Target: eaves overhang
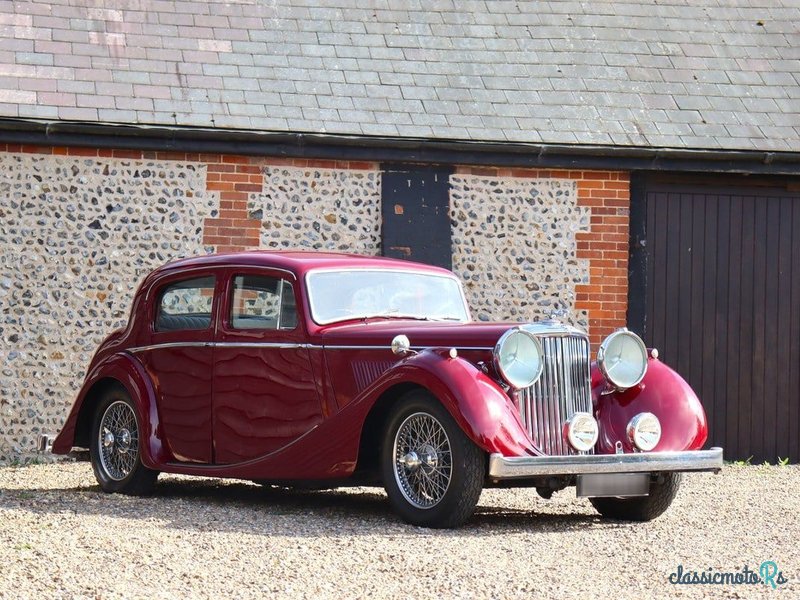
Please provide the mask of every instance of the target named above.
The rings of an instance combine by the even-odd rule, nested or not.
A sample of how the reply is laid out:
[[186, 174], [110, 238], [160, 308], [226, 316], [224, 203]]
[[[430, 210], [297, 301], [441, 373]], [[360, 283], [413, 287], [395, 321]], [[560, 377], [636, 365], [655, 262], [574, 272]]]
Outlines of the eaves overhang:
[[755, 150], [696, 149], [601, 145], [572, 145], [344, 135], [302, 132], [278, 132], [171, 126], [0, 118], [0, 143], [40, 146], [68, 146], [204, 153], [400, 163], [451, 164], [550, 169], [589, 169], [639, 171], [663, 171], [795, 175], [800, 174], [800, 152], [778, 152]]

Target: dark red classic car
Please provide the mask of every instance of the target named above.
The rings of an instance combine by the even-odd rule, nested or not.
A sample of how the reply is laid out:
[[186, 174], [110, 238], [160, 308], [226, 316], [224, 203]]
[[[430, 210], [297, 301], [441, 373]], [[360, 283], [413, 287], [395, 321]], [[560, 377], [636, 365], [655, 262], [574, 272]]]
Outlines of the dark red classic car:
[[111, 334], [95, 353], [74, 406], [52, 450], [59, 454], [88, 448], [96, 477], [103, 491], [142, 494], [151, 491], [159, 472], [248, 479], [267, 485], [383, 485], [395, 510], [409, 523], [437, 527], [456, 527], [471, 516], [484, 486], [535, 486], [543, 497], [573, 484], [606, 517], [649, 521], [666, 510], [677, 492], [681, 471], [717, 471], [722, 465], [722, 449], [701, 450], [707, 436], [706, 416], [697, 397], [681, 377], [658, 360], [636, 335], [623, 329], [607, 337], [592, 364], [587, 334], [553, 319], [526, 324], [472, 322], [459, 280], [447, 270], [399, 260], [320, 253], [254, 251], [192, 258], [170, 263], [148, 275], [136, 293], [128, 326]]

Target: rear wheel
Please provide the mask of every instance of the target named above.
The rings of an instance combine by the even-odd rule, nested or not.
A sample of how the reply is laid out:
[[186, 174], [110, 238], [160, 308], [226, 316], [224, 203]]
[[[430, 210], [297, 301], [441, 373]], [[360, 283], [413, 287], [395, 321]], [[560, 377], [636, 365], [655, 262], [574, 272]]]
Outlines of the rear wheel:
[[681, 473], [663, 473], [653, 477], [650, 486], [650, 494], [645, 497], [621, 498], [590, 498], [590, 502], [601, 515], [607, 518], [618, 520], [641, 521], [649, 521], [663, 514], [671, 504], [677, 494], [681, 480]]
[[90, 455], [95, 476], [103, 491], [109, 493], [117, 492], [134, 495], [144, 495], [150, 493], [159, 473], [147, 468], [141, 463], [141, 430], [135, 408], [126, 389], [119, 384], [105, 390], [97, 407], [93, 422]]
[[466, 436], [450, 415], [432, 395], [423, 391], [413, 391], [403, 396], [391, 412], [384, 438], [381, 456], [381, 471], [385, 488], [394, 509], [406, 522], [425, 527], [448, 528], [462, 525], [473, 513], [481, 492], [486, 468], [485, 453]]

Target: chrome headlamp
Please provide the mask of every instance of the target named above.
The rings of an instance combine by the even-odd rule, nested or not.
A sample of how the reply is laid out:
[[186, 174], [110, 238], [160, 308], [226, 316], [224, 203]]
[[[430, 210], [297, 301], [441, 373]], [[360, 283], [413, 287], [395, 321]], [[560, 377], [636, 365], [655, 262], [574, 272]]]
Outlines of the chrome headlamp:
[[531, 386], [541, 375], [543, 367], [543, 352], [539, 341], [534, 335], [519, 328], [514, 328], [507, 331], [498, 341], [493, 352], [494, 365], [497, 371], [501, 376], [512, 388], [521, 389]]
[[635, 386], [641, 382], [647, 372], [647, 352], [644, 342], [635, 334], [623, 328], [609, 335], [601, 344], [597, 354], [597, 364], [605, 378], [614, 386], [619, 389], [624, 390]]

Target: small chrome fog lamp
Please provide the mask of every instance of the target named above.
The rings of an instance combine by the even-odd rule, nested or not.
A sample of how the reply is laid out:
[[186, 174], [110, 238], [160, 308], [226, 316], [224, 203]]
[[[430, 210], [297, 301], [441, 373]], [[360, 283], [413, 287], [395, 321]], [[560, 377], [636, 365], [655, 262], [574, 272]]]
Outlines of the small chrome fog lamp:
[[593, 416], [584, 412], [577, 412], [564, 424], [564, 435], [571, 446], [576, 450], [580, 452], [587, 452], [593, 448], [598, 438], [599, 430], [597, 422]]
[[661, 436], [661, 427], [659, 419], [653, 414], [648, 412], [642, 412], [633, 417], [627, 426], [627, 434], [630, 441], [637, 449], [644, 451], [651, 451], [659, 443]]

